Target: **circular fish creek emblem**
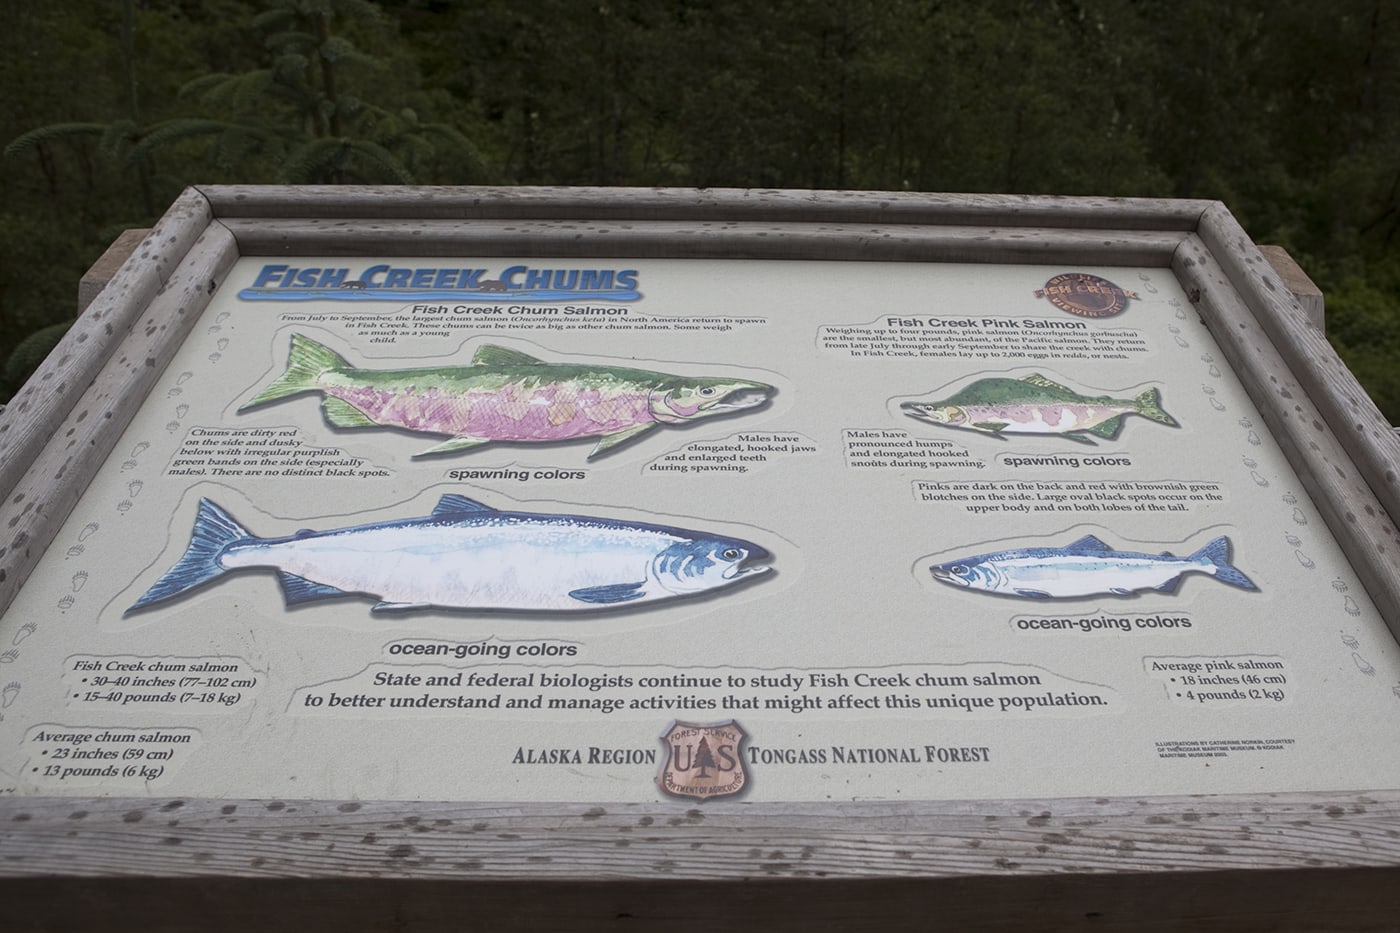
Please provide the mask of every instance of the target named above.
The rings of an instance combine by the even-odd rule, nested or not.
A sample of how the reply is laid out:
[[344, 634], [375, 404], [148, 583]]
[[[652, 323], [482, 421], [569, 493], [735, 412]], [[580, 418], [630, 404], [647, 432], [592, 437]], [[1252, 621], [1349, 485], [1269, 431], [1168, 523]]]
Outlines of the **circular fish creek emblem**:
[[1062, 273], [1049, 279], [1043, 288], [1035, 292], [1036, 298], [1045, 298], [1058, 309], [1081, 317], [1102, 318], [1114, 316], [1126, 310], [1129, 300], [1139, 298], [1138, 294], [1121, 288], [1109, 280], [1087, 273]]

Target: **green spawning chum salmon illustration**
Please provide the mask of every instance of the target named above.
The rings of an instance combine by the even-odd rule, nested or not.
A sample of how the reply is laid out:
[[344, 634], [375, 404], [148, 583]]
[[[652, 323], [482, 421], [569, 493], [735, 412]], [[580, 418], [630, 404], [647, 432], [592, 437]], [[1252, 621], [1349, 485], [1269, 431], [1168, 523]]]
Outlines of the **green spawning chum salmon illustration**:
[[660, 425], [677, 425], [758, 408], [771, 398], [777, 389], [764, 383], [726, 378], [677, 376], [658, 372], [595, 364], [551, 364], [513, 350], [491, 345], [479, 347], [470, 366], [375, 370], [354, 367], [337, 353], [302, 335], [294, 333], [286, 372], [240, 408], [240, 412], [279, 399], [308, 392], [323, 393], [322, 409], [329, 424], [342, 428], [385, 426], [450, 438], [416, 456], [468, 449], [493, 442], [551, 442], [598, 437], [589, 460]]
[[1243, 590], [1257, 591], [1257, 585], [1230, 563], [1230, 540], [1224, 536], [1217, 537], [1189, 556], [1179, 557], [1170, 553], [1152, 554], [1115, 550], [1100, 539], [1089, 534], [1063, 547], [1038, 547], [1007, 550], [958, 559], [929, 567], [933, 577], [943, 583], [995, 595], [1036, 599], [1069, 599], [1104, 594], [1126, 597], [1147, 590], [1173, 594], [1186, 574], [1204, 574]]
[[976, 381], [944, 400], [932, 402], [903, 402], [900, 407], [907, 414], [922, 421], [943, 426], [973, 430], [997, 436], [1008, 434], [1028, 434], [1055, 435], [1090, 445], [1095, 443], [1087, 434], [1110, 440], [1116, 437], [1125, 416], [1135, 414], [1174, 428], [1178, 423], [1162, 409], [1158, 389], [1149, 388], [1132, 399], [1117, 399], [1082, 395], [1039, 374], [1034, 374], [1021, 379], [987, 378]]
[[303, 530], [289, 536], [264, 538], [253, 535], [217, 503], [201, 499], [186, 553], [126, 612], [138, 611], [244, 569], [271, 568], [278, 572], [287, 605], [354, 595], [377, 597], [376, 611], [428, 608], [562, 612], [602, 609], [695, 596], [753, 579], [771, 568], [750, 564], [770, 557], [765, 548], [741, 539], [661, 525], [577, 515], [500, 511], [461, 495], [443, 495], [430, 515], [323, 531]]

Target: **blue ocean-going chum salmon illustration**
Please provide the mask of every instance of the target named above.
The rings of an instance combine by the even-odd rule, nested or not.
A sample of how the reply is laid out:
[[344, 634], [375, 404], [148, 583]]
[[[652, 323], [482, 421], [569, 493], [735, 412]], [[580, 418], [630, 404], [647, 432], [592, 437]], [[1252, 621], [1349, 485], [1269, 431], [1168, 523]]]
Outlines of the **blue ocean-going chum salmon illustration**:
[[694, 596], [750, 579], [772, 568], [747, 564], [770, 557], [762, 547], [740, 539], [660, 525], [576, 515], [500, 511], [458, 494], [443, 495], [430, 515], [323, 531], [303, 530], [287, 537], [258, 538], [214, 502], [202, 498], [185, 555], [126, 611], [130, 613], [210, 583], [228, 573], [251, 568], [273, 568], [279, 573], [286, 605], [357, 594], [378, 597], [375, 611], [427, 608], [536, 611], [593, 610]]
[[1185, 575], [1196, 573], [1212, 576], [1224, 583], [1246, 590], [1257, 591], [1257, 585], [1230, 563], [1230, 540], [1224, 536], [1217, 537], [1189, 556], [1118, 551], [1091, 534], [1062, 547], [1041, 547], [1007, 550], [958, 559], [929, 567], [933, 577], [941, 582], [996, 595], [1034, 599], [1073, 598], [1104, 594], [1127, 597], [1144, 590], [1174, 593]]

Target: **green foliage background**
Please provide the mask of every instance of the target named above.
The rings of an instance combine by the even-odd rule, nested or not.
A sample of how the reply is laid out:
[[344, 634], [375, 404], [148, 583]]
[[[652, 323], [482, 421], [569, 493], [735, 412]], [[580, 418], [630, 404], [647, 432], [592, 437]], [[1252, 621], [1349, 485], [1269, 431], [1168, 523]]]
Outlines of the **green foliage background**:
[[7, 143], [0, 186], [0, 362], [30, 336], [72, 318], [78, 278], [122, 228], [148, 226], [186, 185], [198, 183], [346, 183], [654, 185], [836, 188], [1219, 198], [1257, 241], [1284, 245], [1327, 293], [1328, 335], [1393, 423], [1400, 417], [1400, 5], [1374, 0], [886, 0], [297, 0], [51, 0], [11, 6], [0, 45], [0, 143]]

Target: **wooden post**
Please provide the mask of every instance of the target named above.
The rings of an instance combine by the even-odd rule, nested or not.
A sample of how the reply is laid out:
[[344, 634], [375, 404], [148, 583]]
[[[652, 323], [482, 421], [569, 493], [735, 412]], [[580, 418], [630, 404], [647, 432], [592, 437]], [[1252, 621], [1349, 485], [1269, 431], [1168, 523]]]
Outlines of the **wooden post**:
[[1277, 274], [1285, 287], [1299, 303], [1305, 312], [1310, 323], [1320, 331], [1325, 331], [1324, 296], [1321, 290], [1283, 247], [1272, 245], [1260, 245], [1258, 248]]
[[109, 283], [123, 263], [132, 255], [144, 237], [149, 233], [149, 229], [133, 229], [124, 230], [108, 247], [104, 252], [89, 268], [80, 279], [78, 294], [78, 314], [82, 314], [102, 290]]

